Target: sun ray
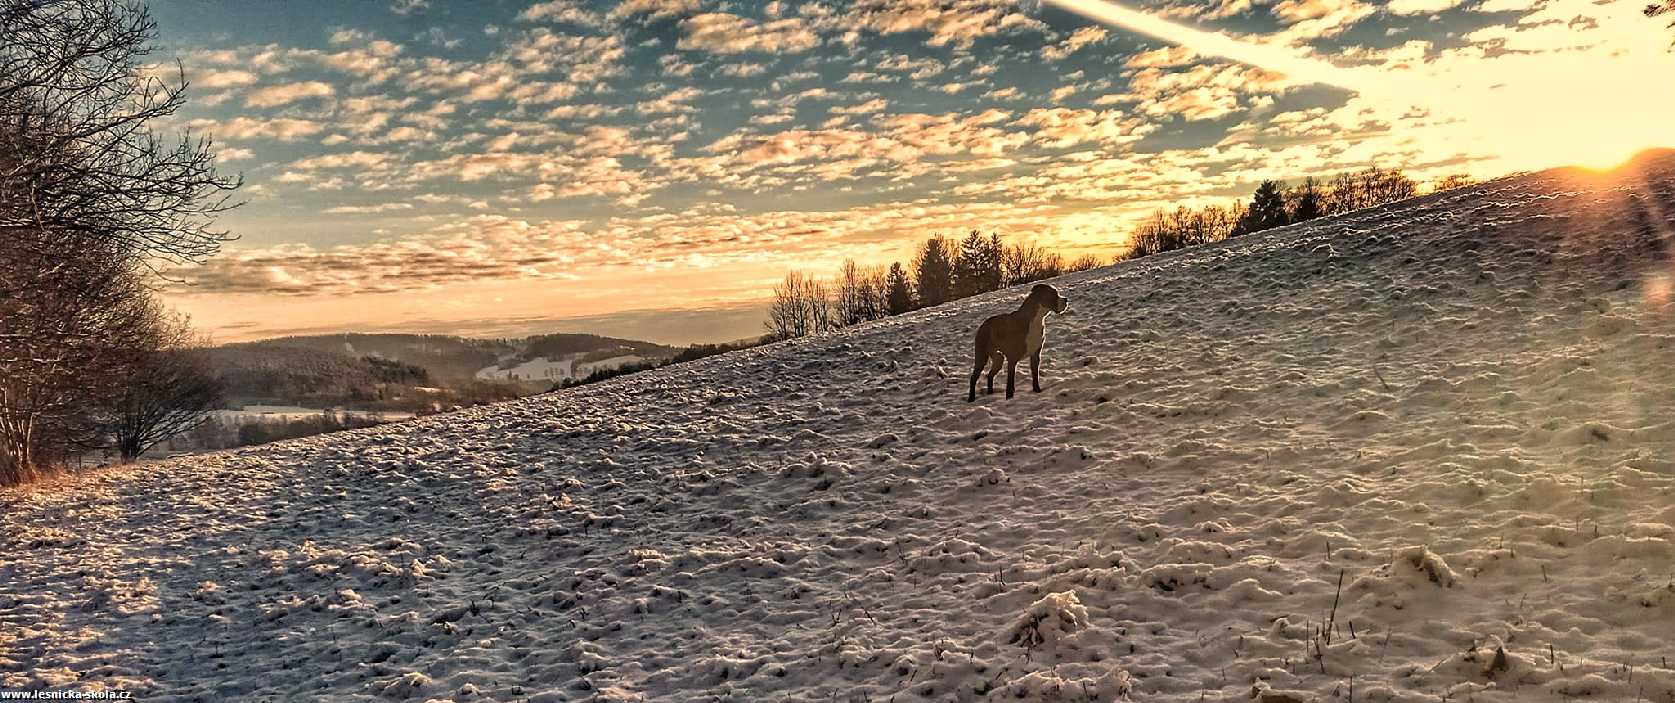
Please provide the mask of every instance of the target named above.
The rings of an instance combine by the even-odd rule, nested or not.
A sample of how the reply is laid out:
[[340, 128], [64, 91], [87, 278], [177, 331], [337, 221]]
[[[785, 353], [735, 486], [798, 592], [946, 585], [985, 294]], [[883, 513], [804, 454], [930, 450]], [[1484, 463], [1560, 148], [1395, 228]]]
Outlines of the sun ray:
[[1301, 56], [1287, 49], [1240, 40], [1224, 34], [1202, 30], [1103, 0], [1044, 0], [1050, 4], [1099, 22], [1144, 34], [1172, 43], [1188, 47], [1201, 54], [1222, 58], [1282, 73], [1302, 83], [1319, 83], [1354, 90], [1365, 85], [1352, 72], [1324, 61]]

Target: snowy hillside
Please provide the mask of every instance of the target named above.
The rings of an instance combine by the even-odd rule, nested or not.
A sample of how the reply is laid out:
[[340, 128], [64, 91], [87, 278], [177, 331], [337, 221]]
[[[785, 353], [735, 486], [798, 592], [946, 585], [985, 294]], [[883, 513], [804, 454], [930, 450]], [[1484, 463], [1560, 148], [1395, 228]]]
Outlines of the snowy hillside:
[[150, 465], [0, 495], [0, 688], [120, 687], [141, 698], [782, 701], [1175, 700], [1675, 700], [1675, 515], [1675, 271], [1663, 252], [1675, 226], [1675, 155], [1664, 153], [1618, 173], [1543, 172], [1058, 279], [1071, 314], [1050, 319], [1042, 393], [964, 402], [971, 332], [983, 317], [1015, 307], [1025, 291], [1010, 290], [822, 337], [763, 347], [558, 393], [378, 428]]

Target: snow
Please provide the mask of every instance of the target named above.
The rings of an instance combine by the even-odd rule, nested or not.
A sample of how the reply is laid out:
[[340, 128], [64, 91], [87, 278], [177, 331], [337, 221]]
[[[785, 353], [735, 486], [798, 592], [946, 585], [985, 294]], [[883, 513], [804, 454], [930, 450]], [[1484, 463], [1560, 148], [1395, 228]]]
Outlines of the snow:
[[928, 701], [1029, 700], [1430, 701], [1670, 700], [1675, 690], [1675, 548], [1675, 344], [1670, 263], [1655, 240], [1675, 231], [1675, 158], [1623, 173], [1542, 172], [1058, 279], [1072, 313], [1049, 319], [1042, 393], [964, 402], [970, 333], [985, 316], [1016, 306], [1025, 291], [1009, 290], [816, 338], [765, 346], [556, 393], [373, 428], [125, 468], [0, 493], [0, 687], [129, 688], [141, 699]]
[[503, 368], [497, 365], [485, 367], [476, 372], [476, 378], [484, 380], [557, 380], [572, 377], [571, 368], [575, 358], [553, 359], [546, 357], [538, 357], [533, 359], [525, 360], [510, 368]]
[[620, 355], [593, 362], [579, 364], [576, 371], [578, 377], [585, 377], [595, 371], [603, 369], [616, 369], [628, 364], [642, 362], [648, 358], [638, 355]]
[[300, 406], [278, 405], [244, 405], [235, 410], [216, 410], [210, 414], [220, 422], [238, 425], [262, 422], [291, 421], [318, 417], [329, 413], [352, 414], [357, 416], [374, 417], [383, 421], [396, 421], [408, 419], [414, 416], [412, 412], [370, 410], [351, 410], [340, 408], [311, 408]]
[[574, 354], [562, 359], [540, 357], [523, 361], [513, 367], [489, 366], [477, 371], [476, 377], [483, 380], [534, 380], [557, 381], [570, 378], [584, 378], [596, 369], [613, 369], [629, 363], [643, 361], [645, 357], [634, 355], [622, 355], [591, 362], [577, 362], [587, 354]]

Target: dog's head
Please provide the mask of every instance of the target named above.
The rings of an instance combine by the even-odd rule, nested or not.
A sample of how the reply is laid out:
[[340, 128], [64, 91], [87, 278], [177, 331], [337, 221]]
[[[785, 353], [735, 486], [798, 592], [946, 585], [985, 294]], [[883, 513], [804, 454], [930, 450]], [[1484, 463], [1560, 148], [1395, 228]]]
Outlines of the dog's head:
[[1045, 307], [1049, 310], [1056, 313], [1064, 313], [1068, 307], [1068, 299], [1062, 296], [1053, 286], [1045, 284], [1038, 284], [1033, 287], [1028, 300]]

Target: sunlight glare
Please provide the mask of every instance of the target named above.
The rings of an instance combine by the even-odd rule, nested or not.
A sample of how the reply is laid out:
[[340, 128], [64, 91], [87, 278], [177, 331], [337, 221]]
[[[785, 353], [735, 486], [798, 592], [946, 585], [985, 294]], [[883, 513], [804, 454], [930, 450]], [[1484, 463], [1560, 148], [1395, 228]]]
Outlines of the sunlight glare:
[[[1675, 75], [1675, 56], [1668, 51], [1668, 38], [1662, 26], [1631, 10], [1610, 13], [1591, 34], [1597, 44], [1542, 52], [1487, 53], [1475, 50], [1450, 51], [1441, 59], [1401, 66], [1345, 67], [1307, 56], [1294, 49], [1195, 28], [1104, 0], [1044, 0], [1053, 5], [1097, 21], [1188, 47], [1196, 52], [1283, 73], [1298, 82], [1326, 84], [1352, 90], [1394, 128], [1394, 137], [1414, 144], [1430, 160], [1489, 159], [1495, 169], [1534, 169], [1573, 164], [1602, 169], [1616, 166], [1646, 147], [1675, 146], [1675, 91], [1658, 89], [1657, 77]], [[1546, 12], [1565, 13], [1568, 3], [1591, 4], [1591, 0], [1557, 0]], [[1520, 32], [1541, 32], [1547, 23], [1532, 21]], [[1410, 121], [1416, 110], [1425, 117]], [[1423, 125], [1404, 128], [1402, 121]]]

